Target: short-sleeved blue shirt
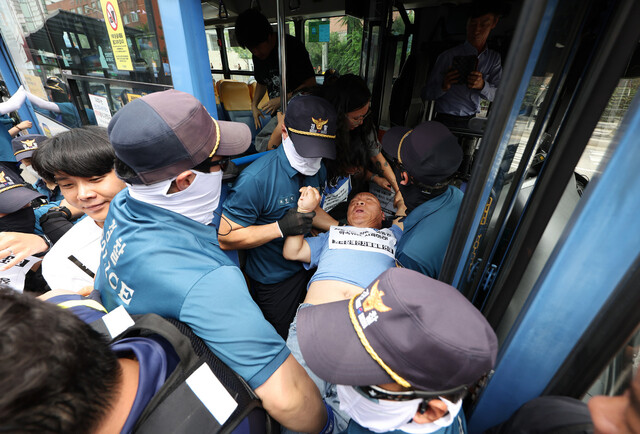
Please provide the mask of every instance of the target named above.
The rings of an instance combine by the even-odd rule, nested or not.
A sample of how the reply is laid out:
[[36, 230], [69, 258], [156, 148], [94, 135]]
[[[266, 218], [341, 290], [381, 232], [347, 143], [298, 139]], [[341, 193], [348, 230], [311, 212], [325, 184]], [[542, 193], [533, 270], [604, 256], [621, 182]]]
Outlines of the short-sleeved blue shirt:
[[282, 339], [265, 319], [250, 295], [242, 273], [219, 248], [216, 228], [202, 224], [176, 213], [131, 198], [127, 190], [123, 190], [112, 201], [104, 227], [101, 248], [100, 266], [96, 275], [95, 286], [100, 292], [104, 306], [110, 311], [122, 304], [130, 314], [155, 313], [166, 318], [175, 318], [187, 324], [223, 362], [245, 379], [254, 389], [265, 382], [280, 366], [290, 353]]
[[[395, 266], [395, 261], [393, 257], [393, 252], [383, 251], [381, 246], [374, 246], [368, 250], [357, 250], [346, 244], [331, 247], [331, 231], [320, 234], [316, 237], [310, 237], [305, 239], [309, 246], [311, 255], [309, 264], [304, 264], [305, 268], [310, 269], [314, 267], [318, 267], [309, 283], [321, 280], [337, 280], [365, 288], [379, 276], [384, 271]], [[392, 240], [389, 244], [397, 245], [397, 240], [402, 238], [402, 230], [394, 224], [390, 229], [379, 230], [371, 228], [366, 229], [371, 233], [380, 234]], [[350, 226], [336, 227], [337, 230], [352, 228]]]
[[448, 244], [450, 240], [463, 196], [462, 191], [451, 185], [443, 194], [422, 204], [413, 210], [404, 221], [404, 233], [397, 246], [396, 259], [402, 266], [422, 273], [437, 280]]
[[[323, 166], [315, 176], [305, 176], [296, 171], [290, 164], [282, 146], [275, 150], [258, 159], [242, 172], [224, 203], [223, 214], [232, 221], [244, 227], [269, 224], [280, 220], [290, 208], [296, 207], [299, 196], [299, 189], [303, 186], [323, 187], [326, 180], [326, 170]], [[253, 279], [264, 284], [278, 283], [292, 276], [302, 269], [301, 262], [285, 260], [282, 253], [285, 238], [277, 238], [263, 245], [247, 250], [247, 257], [245, 272]]]

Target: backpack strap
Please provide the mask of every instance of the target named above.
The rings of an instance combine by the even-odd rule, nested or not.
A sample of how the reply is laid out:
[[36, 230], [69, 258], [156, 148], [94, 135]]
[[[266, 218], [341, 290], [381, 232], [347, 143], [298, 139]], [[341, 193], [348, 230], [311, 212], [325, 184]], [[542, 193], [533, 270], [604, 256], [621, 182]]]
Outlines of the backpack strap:
[[[145, 407], [134, 428], [135, 433], [155, 433], [159, 432], [186, 433], [200, 432], [215, 433], [230, 433], [252, 413], [258, 413], [250, 418], [253, 429], [258, 425], [264, 425], [270, 432], [271, 420], [262, 408], [260, 400], [246, 382], [211, 352], [204, 342], [185, 324], [173, 319], [165, 319], [155, 314], [137, 315], [132, 318], [122, 309], [130, 321], [127, 321], [122, 313], [116, 313], [117, 309], [90, 325], [108, 336], [116, 335], [112, 342], [131, 337], [145, 337], [160, 336], [172, 346], [180, 361], [162, 387]], [[116, 318], [108, 318], [114, 312]]]

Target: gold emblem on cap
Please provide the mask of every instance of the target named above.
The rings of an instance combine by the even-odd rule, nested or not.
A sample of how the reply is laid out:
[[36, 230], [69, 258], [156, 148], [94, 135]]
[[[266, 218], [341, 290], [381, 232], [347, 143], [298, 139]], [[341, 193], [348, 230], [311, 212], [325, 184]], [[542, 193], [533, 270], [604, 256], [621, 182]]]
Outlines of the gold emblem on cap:
[[32, 140], [24, 140], [20, 142], [24, 145], [24, 148], [28, 149], [37, 148], [37, 146], [35, 143], [35, 139], [30, 139]]
[[3, 171], [1, 172], [0, 173], [0, 183], [7, 183], [7, 181], [5, 177], [5, 172]]
[[363, 301], [362, 306], [365, 313], [373, 309], [374, 309], [380, 312], [387, 312], [393, 309], [384, 304], [382, 298], [385, 294], [384, 292], [378, 289], [379, 280], [374, 283], [371, 289], [369, 296]]
[[315, 125], [318, 132], [320, 132], [321, 131], [323, 126], [328, 123], [328, 119], [324, 120], [320, 118], [321, 119], [316, 119], [312, 117], [312, 121]]

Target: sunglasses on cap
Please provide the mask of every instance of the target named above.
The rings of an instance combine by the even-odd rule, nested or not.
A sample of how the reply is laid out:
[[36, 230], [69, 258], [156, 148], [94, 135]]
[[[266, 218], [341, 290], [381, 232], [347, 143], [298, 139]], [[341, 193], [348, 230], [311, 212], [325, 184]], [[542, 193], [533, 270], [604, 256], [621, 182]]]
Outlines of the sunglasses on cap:
[[425, 403], [431, 400], [444, 396], [452, 402], [456, 402], [465, 397], [469, 389], [467, 386], [463, 386], [453, 389], [434, 392], [413, 390], [401, 391], [390, 391], [375, 385], [369, 386], [356, 386], [355, 388], [364, 396], [371, 399], [395, 401], [408, 401], [416, 399], [422, 399]]
[[212, 167], [219, 166], [223, 172], [226, 171], [229, 166], [232, 157], [225, 157], [219, 160], [213, 161], [208, 159], [197, 165], [194, 169], [200, 171], [204, 172], [208, 171]]

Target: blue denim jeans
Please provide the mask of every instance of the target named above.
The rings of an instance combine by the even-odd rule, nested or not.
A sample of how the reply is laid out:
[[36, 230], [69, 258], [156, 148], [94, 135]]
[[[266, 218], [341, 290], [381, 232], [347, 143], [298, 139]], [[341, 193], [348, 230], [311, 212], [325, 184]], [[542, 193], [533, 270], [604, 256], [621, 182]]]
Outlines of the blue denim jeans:
[[[303, 358], [297, 336], [297, 314], [290, 326], [288, 337], [286, 343], [292, 354], [295, 358], [306, 371], [318, 388], [324, 401], [333, 409], [335, 418], [334, 433], [340, 433], [346, 429], [349, 422], [349, 417], [345, 413], [340, 411], [336, 385], [327, 382], [323, 380], [310, 370]], [[298, 313], [301, 309], [314, 305], [307, 303], [302, 303], [298, 308]], [[281, 433], [293, 433], [283, 427]]]

